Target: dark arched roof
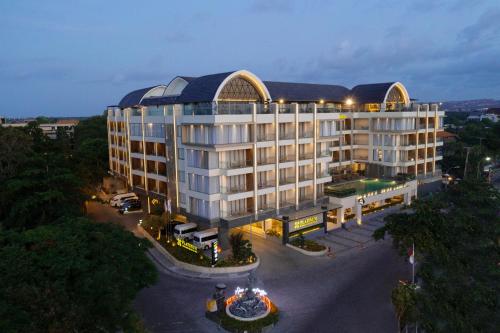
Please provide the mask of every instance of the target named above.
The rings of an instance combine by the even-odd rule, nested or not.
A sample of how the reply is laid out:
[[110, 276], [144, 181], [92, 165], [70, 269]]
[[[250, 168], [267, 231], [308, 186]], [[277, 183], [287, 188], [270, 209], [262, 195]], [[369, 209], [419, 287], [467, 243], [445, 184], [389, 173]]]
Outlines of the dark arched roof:
[[124, 96], [121, 100], [118, 105], [119, 107], [124, 108], [139, 105], [141, 100], [146, 93], [152, 89], [156, 87], [158, 87], [158, 85], [146, 88], [139, 89], [131, 92]]
[[383, 103], [386, 95], [389, 89], [395, 82], [389, 82], [385, 83], [381, 83], [358, 85], [351, 89], [351, 96], [354, 100], [354, 102], [358, 104], [371, 103]]
[[197, 78], [189, 82], [189, 83], [184, 89], [181, 94], [178, 98], [178, 102], [182, 103], [197, 102], [209, 102], [213, 101], [215, 95], [221, 83], [230, 75], [235, 72], [233, 71], [231, 72], [221, 73], [203, 76]]
[[276, 82], [270, 81], [264, 81], [273, 101], [283, 99], [287, 102], [312, 102], [321, 100], [335, 102], [342, 102], [349, 93], [350, 91], [348, 88], [338, 85], [317, 84], [301, 83]]

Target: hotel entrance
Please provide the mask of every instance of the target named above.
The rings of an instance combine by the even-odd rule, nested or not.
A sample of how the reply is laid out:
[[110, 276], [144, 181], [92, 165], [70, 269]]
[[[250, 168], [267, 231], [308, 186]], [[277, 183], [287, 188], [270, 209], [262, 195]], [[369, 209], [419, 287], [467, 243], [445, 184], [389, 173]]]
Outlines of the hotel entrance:
[[267, 239], [274, 239], [280, 241], [282, 237], [283, 233], [283, 223], [279, 220], [272, 218], [268, 218], [268, 219], [245, 225], [238, 229], [250, 234]]

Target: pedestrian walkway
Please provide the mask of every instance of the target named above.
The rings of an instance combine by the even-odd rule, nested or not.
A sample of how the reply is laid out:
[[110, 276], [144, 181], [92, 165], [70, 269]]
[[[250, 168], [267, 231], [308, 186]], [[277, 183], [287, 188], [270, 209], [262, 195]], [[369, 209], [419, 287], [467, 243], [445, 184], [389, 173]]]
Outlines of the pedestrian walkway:
[[212, 274], [195, 272], [187, 270], [175, 265], [164, 255], [154, 248], [148, 250], [148, 255], [152, 261], [156, 264], [157, 268], [162, 270], [164, 273], [180, 275], [184, 277], [196, 279], [226, 279], [247, 277], [249, 274], [249, 272], [237, 273], [230, 273]]
[[374, 244], [374, 240], [372, 236], [374, 231], [384, 225], [384, 217], [401, 209], [402, 205], [397, 205], [370, 214], [363, 217], [363, 222], [360, 226], [353, 220], [348, 221], [344, 224], [345, 228], [338, 228], [328, 232], [329, 233], [314, 237], [317, 241], [329, 247], [334, 256], [344, 255], [357, 250], [361, 250]]

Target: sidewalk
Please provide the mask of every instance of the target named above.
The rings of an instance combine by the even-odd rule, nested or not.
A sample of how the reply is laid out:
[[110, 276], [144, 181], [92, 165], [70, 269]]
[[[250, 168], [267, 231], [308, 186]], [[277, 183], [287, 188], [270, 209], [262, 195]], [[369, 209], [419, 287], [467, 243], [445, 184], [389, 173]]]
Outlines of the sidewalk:
[[200, 273], [187, 270], [177, 266], [172, 262], [168, 258], [153, 247], [154, 248], [149, 249], [147, 254], [160, 271], [169, 274], [173, 274], [180, 275], [184, 277], [195, 279], [224, 279], [241, 278], [249, 276], [249, 272], [237, 273], [226, 273], [216, 274]]

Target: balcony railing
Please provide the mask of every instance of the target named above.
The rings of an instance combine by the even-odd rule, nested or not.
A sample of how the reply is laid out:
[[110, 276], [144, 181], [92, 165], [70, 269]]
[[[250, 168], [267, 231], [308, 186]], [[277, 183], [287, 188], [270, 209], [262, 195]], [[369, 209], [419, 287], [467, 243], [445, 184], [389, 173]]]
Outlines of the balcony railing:
[[328, 171], [318, 171], [317, 174], [317, 178], [322, 178], [331, 177], [331, 176]]
[[293, 139], [295, 138], [295, 134], [293, 130], [291, 131], [280, 132], [279, 137], [280, 140], [286, 140]]
[[222, 216], [226, 218], [235, 218], [245, 216], [254, 213], [254, 208], [252, 207], [248, 207], [245, 209], [234, 211], [222, 211]]
[[235, 160], [237, 161], [220, 161], [219, 164], [220, 168], [229, 169], [242, 168], [249, 167], [253, 165], [253, 161], [251, 160], [245, 160], [239, 161]]
[[275, 181], [273, 180], [269, 180], [265, 182], [259, 182], [257, 185], [258, 189], [263, 189], [272, 187], [276, 186]]
[[291, 162], [295, 161], [295, 155], [293, 154], [289, 154], [291, 155], [281, 156], [279, 157], [279, 161], [280, 163]]
[[270, 133], [266, 132], [267, 133], [258, 133], [257, 136], [257, 141], [271, 141], [275, 140], [275, 133], [269, 132]]
[[317, 113], [335, 113], [342, 112], [342, 110], [341, 109], [337, 107], [327, 106], [318, 106], [317, 109]]
[[261, 159], [258, 159], [257, 161], [257, 165], [265, 165], [274, 164], [275, 162], [275, 158], [265, 158]]
[[313, 174], [311, 173], [309, 174], [299, 174], [299, 181], [303, 181], [312, 180], [313, 178]]
[[312, 153], [301, 153], [303, 154], [299, 154], [299, 159], [302, 160], [312, 159], [314, 156], [314, 154]]
[[319, 151], [317, 152], [317, 156], [318, 158], [325, 157], [331, 157], [332, 155], [330, 151], [326, 150], [327, 151]]
[[252, 189], [246, 186], [242, 185], [238, 186], [222, 187], [221, 188], [221, 193], [225, 194], [229, 194], [240, 193], [245, 192], [252, 191]]
[[312, 138], [313, 136], [313, 131], [303, 131], [299, 132], [299, 138]]
[[280, 178], [279, 183], [281, 185], [283, 185], [295, 183], [295, 177], [288, 177], [286, 178]]

